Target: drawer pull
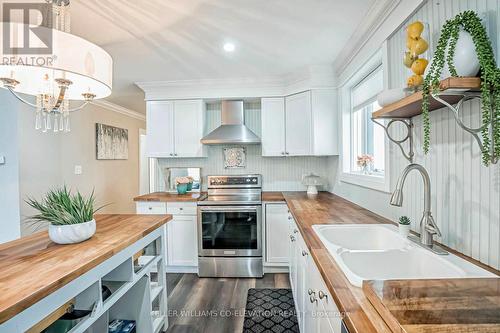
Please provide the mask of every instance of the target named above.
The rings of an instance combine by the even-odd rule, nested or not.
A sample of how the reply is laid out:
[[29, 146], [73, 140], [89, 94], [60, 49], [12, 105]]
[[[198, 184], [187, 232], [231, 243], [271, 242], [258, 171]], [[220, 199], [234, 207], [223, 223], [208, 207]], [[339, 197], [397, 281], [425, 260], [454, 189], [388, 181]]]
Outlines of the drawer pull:
[[310, 295], [310, 296], [316, 293], [311, 289], [308, 289], [308, 295]]
[[295, 241], [295, 237], [291, 235], [290, 234], [290, 239], [293, 243]]
[[318, 293], [319, 299], [323, 299], [324, 298], [328, 299], [328, 295], [322, 291], [319, 291]]
[[296, 234], [298, 233], [298, 230], [296, 229], [294, 229], [293, 233]]
[[310, 302], [313, 303], [317, 302], [317, 300], [315, 296], [313, 295], [311, 295], [310, 298]]
[[304, 250], [302, 250], [302, 256], [306, 256], [309, 254]]

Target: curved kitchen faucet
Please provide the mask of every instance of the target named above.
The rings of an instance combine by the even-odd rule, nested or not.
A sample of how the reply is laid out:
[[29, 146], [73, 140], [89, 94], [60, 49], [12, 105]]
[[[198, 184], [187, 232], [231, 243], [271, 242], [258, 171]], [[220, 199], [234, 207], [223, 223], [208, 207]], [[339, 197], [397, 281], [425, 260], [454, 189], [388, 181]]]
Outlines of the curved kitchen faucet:
[[390, 202], [391, 205], [401, 207], [403, 202], [403, 189], [405, 181], [409, 173], [413, 170], [418, 170], [423, 179], [424, 187], [424, 209], [422, 218], [420, 222], [420, 238], [413, 236], [409, 236], [409, 239], [430, 250], [435, 253], [443, 255], [449, 253], [437, 245], [434, 244], [433, 236], [437, 235], [441, 238], [441, 233], [431, 213], [431, 186], [429, 174], [423, 166], [418, 164], [412, 163], [406, 167], [398, 180], [395, 191], [393, 193]]

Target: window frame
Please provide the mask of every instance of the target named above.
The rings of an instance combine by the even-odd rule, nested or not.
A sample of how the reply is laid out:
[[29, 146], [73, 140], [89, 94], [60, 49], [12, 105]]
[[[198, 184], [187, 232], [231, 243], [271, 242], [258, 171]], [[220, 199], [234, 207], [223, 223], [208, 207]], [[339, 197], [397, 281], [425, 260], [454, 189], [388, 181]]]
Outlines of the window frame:
[[387, 193], [390, 193], [390, 147], [389, 140], [384, 135], [384, 176], [375, 174], [369, 175], [351, 171], [352, 153], [352, 98], [351, 93], [352, 89], [362, 82], [368, 76], [380, 67], [383, 72], [383, 87], [387, 90], [388, 84], [387, 47], [385, 42], [380, 49], [350, 77], [346, 81], [344, 85], [340, 87], [339, 96], [342, 113], [342, 153], [340, 159], [340, 165], [341, 167], [339, 181]]

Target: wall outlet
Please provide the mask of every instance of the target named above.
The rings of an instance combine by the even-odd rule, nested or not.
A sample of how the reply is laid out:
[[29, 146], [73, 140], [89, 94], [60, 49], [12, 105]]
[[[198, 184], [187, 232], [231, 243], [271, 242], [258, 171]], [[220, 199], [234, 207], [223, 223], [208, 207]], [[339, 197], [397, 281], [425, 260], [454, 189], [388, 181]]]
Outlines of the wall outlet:
[[80, 165], [75, 165], [74, 170], [74, 174], [77, 175], [81, 175], [83, 173], [82, 166]]
[[0, 156], [0, 165], [4, 165], [6, 162], [5, 156]]

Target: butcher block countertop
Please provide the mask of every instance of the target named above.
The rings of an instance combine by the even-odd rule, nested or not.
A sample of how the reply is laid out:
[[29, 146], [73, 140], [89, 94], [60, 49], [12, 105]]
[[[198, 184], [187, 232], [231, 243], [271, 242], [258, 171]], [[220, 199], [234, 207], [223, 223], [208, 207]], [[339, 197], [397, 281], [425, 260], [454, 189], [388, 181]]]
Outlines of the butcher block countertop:
[[500, 332], [500, 278], [488, 278], [486, 279], [458, 279], [436, 280], [410, 280], [368, 281], [363, 284], [363, 290], [390, 326], [393, 332], [409, 333], [458, 332]]
[[168, 222], [172, 217], [168, 215], [96, 215], [96, 234], [88, 240], [77, 244], [65, 245], [59, 245], [54, 243], [49, 239], [47, 231], [39, 232], [23, 238], [0, 245], [0, 324], [16, 315], [58, 289], [77, 278]]
[[262, 199], [260, 199], [264, 202], [285, 202], [285, 199], [282, 192], [262, 192]]
[[140, 196], [134, 198], [134, 201], [145, 201], [168, 202], [195, 202], [205, 200], [207, 196], [207, 192], [201, 192], [189, 193], [181, 195], [176, 193], [157, 192], [152, 193]]
[[[421, 324], [407, 326], [404, 318], [415, 321], [419, 311], [407, 313], [403, 311], [397, 313], [379, 312], [381, 301], [375, 301], [377, 308], [372, 304], [374, 292], [368, 292], [351, 284], [312, 228], [313, 224], [393, 224], [393, 222], [342, 198], [327, 192], [321, 192], [316, 196], [310, 197], [304, 192], [282, 192], [290, 211], [295, 219], [310, 253], [338, 307], [345, 315], [343, 319], [350, 333], [372, 333], [405, 332], [409, 333], [436, 332], [446, 333], [453, 332], [500, 332], [500, 327], [493, 328], [479, 325], [470, 330], [471, 326], [466, 330], [455, 330], [447, 324], [447, 315], [457, 318], [450, 307], [463, 309], [467, 308], [471, 311], [468, 317], [474, 316], [483, 318], [487, 318], [492, 315], [490, 304], [496, 304], [496, 321], [500, 315], [498, 307], [498, 294], [499, 286], [495, 279], [482, 285], [478, 284], [478, 280], [469, 280], [458, 283], [454, 280], [442, 280], [442, 285], [454, 290], [455, 300], [465, 300], [468, 296], [471, 300], [457, 305], [451, 297], [454, 292], [442, 293], [448, 297], [445, 302], [441, 302], [445, 298], [438, 298], [435, 302], [428, 298], [422, 300], [435, 310], [432, 314], [434, 322], [432, 329], [428, 330], [424, 318]], [[426, 282], [416, 280], [405, 280], [387, 284], [387, 293], [397, 294], [401, 291], [399, 300], [395, 301], [401, 303], [419, 301], [412, 297], [412, 288]], [[411, 330], [394, 330], [394, 321], [400, 322], [404, 329], [411, 326]], [[481, 298], [489, 301], [483, 303], [484, 307], [474, 301], [481, 302]], [[372, 282], [380, 290], [380, 282]], [[490, 296], [496, 293], [497, 298], [493, 301]], [[425, 287], [414, 292], [424, 292]], [[437, 296], [439, 286], [435, 290]], [[387, 303], [390, 308], [393, 303]], [[430, 310], [425, 315], [431, 315]], [[429, 287], [433, 284], [430, 280]], [[457, 283], [453, 289], [453, 283]]]

